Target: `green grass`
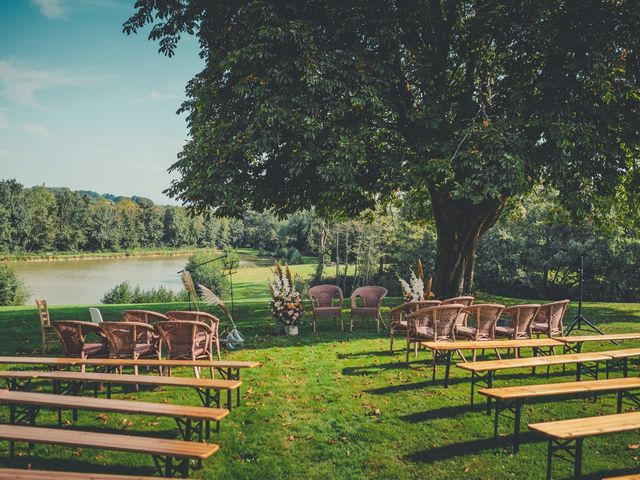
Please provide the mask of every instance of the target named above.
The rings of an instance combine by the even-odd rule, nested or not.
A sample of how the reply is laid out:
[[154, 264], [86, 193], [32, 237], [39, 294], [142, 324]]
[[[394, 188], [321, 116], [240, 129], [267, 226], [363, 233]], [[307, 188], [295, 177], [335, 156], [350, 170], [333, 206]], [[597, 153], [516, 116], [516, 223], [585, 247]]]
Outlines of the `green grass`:
[[[536, 479], [545, 477], [546, 442], [525, 433], [520, 454], [511, 455], [507, 439], [497, 446], [492, 441], [492, 419], [481, 412], [469, 410], [469, 376], [453, 368], [450, 388], [430, 384], [430, 356], [424, 352], [406, 369], [401, 340], [395, 354], [388, 353], [388, 338], [370, 323], [352, 333], [340, 333], [329, 320], [322, 323], [316, 336], [306, 324], [298, 338], [280, 336], [269, 316], [264, 281], [269, 274], [266, 269], [246, 269], [237, 274], [238, 298], [236, 308], [239, 327], [247, 340], [247, 349], [223, 354], [225, 358], [261, 360], [265, 367], [244, 373], [243, 406], [233, 410], [215, 439], [222, 449], [192, 476], [204, 479], [388, 478], [469, 479], [501, 478]], [[123, 473], [153, 475], [152, 460], [147, 456], [37, 445], [29, 452], [21, 445], [21, 455], [10, 461], [6, 442], [0, 443], [0, 466], [7, 467]], [[586, 440], [583, 470], [591, 478], [638, 469], [637, 451], [627, 447], [639, 441], [636, 433]], [[0, 308], [0, 354], [28, 354], [36, 352], [39, 332], [35, 307]], [[175, 425], [167, 419], [109, 414], [100, 418], [96, 413], [80, 412], [79, 422], [65, 427], [177, 437]], [[522, 423], [585, 416], [615, 413], [615, 396], [603, 395], [595, 402], [585, 399], [572, 399], [526, 406]], [[640, 304], [587, 303], [585, 317], [595, 321], [607, 332], [639, 331]], [[167, 390], [120, 393], [115, 397], [198, 405], [195, 393], [189, 390]], [[497, 386], [550, 381], [525, 372], [497, 374]], [[89, 319], [86, 306], [51, 307], [52, 319]], [[105, 319], [116, 320], [124, 306], [101, 306]], [[572, 368], [563, 376], [561, 368], [553, 368], [551, 381], [572, 381]], [[556, 461], [555, 478], [571, 476], [570, 465]], [[56, 425], [54, 412], [41, 412], [38, 425]], [[183, 307], [174, 304], [136, 306], [164, 311]], [[587, 345], [589, 350], [617, 348], [608, 342]], [[8, 421], [7, 408], [0, 408], [0, 422]], [[512, 424], [502, 421], [502, 432], [508, 432]], [[566, 316], [571, 319], [577, 311], [573, 305]], [[512, 304], [516, 299], [490, 298]], [[398, 299], [389, 299], [385, 307], [398, 303]], [[302, 275], [308, 266], [299, 266]], [[640, 346], [629, 341], [625, 346]]]

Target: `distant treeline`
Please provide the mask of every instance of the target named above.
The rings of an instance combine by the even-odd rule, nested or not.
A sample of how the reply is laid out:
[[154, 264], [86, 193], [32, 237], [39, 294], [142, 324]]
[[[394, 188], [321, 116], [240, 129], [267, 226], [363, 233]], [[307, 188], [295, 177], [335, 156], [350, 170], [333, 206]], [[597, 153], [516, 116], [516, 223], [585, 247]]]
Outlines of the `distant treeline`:
[[157, 205], [151, 200], [141, 197], [117, 197], [109, 194], [101, 195], [88, 191], [72, 191], [67, 188], [49, 188], [42, 186], [26, 187], [14, 180], [0, 180], [0, 252], [14, 254], [54, 252], [95, 252], [129, 250], [137, 248], [165, 248], [198, 247], [222, 248], [233, 247], [250, 247], [272, 251], [280, 249], [286, 258], [299, 253], [295, 245], [304, 249], [304, 243], [297, 242], [291, 235], [283, 234], [287, 241], [282, 241], [273, 227], [275, 222], [267, 221], [261, 214], [249, 214], [245, 219], [233, 219], [198, 216], [190, 217], [183, 207]]

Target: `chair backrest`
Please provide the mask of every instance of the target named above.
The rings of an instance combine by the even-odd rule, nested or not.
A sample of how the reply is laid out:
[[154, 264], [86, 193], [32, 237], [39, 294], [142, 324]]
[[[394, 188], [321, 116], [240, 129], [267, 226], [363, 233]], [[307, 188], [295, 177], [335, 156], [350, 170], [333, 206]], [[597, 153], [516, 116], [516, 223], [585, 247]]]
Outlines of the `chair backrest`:
[[419, 301], [407, 302], [394, 308], [390, 310], [392, 322], [396, 322], [401, 320], [408, 315], [419, 310], [436, 306], [442, 303], [438, 300], [423, 300]]
[[504, 305], [496, 304], [475, 304], [465, 308], [465, 310], [470, 316], [474, 318], [476, 331], [475, 340], [491, 340], [495, 339], [495, 329], [497, 322], [505, 307]]
[[379, 308], [382, 302], [383, 298], [387, 295], [388, 291], [386, 288], [379, 286], [364, 286], [355, 289], [351, 296], [351, 301], [352, 307], [356, 306], [356, 302], [358, 297], [362, 299], [364, 307], [369, 308]]
[[51, 323], [49, 314], [47, 301], [43, 299], [41, 300], [35, 299], [40, 320], [40, 322], [42, 327], [47, 327], [51, 326]]
[[549, 336], [559, 336], [563, 335], [563, 319], [569, 304], [571, 300], [563, 300], [542, 305], [537, 315], [536, 320], [549, 325]]
[[142, 332], [146, 332], [154, 329], [147, 324], [138, 322], [103, 322], [99, 326], [106, 338], [108, 344], [110, 356], [132, 356], [136, 350], [137, 341]]
[[519, 305], [510, 306], [504, 309], [503, 313], [511, 315], [513, 319], [512, 327], [515, 329], [514, 338], [519, 339], [531, 338], [531, 325], [541, 306], [540, 304], [525, 304]]
[[342, 306], [343, 294], [342, 290], [337, 285], [326, 285], [319, 285], [309, 288], [308, 292], [308, 296], [311, 301], [313, 307], [330, 307], [334, 306], [334, 302], [337, 298], [340, 304], [335, 306]]
[[210, 327], [205, 323], [197, 321], [182, 320], [180, 321], [171, 320], [169, 321], [157, 322], [154, 326], [158, 332], [167, 350], [167, 356], [172, 358], [179, 357], [191, 357], [195, 351], [196, 343], [196, 338], [199, 333], [205, 333], [205, 341], [201, 343], [207, 349], [209, 348], [212, 331]]
[[219, 329], [219, 319], [215, 316], [209, 313], [201, 311], [170, 311], [165, 313], [170, 321], [192, 321], [204, 323], [209, 325], [215, 338], [217, 338]]
[[[443, 300], [440, 305], [460, 304], [466, 307], [472, 305], [474, 300], [474, 296], [459, 296]], [[460, 312], [460, 313], [456, 321], [456, 325], [466, 325], [468, 313], [464, 310]]]
[[153, 324], [160, 321], [169, 321], [168, 317], [158, 312], [146, 310], [125, 310], [121, 312], [123, 320], [127, 322], [137, 322], [149, 324]]
[[89, 307], [89, 312], [92, 323], [96, 324], [100, 324], [103, 323], [103, 318], [102, 318], [100, 310], [97, 308], [91, 307], [90, 309]]
[[411, 330], [415, 330], [421, 327], [431, 327], [433, 330], [433, 337], [435, 341], [455, 341], [455, 327], [457, 318], [465, 306], [461, 304], [448, 304], [446, 305], [439, 305], [419, 310], [409, 315], [408, 320]]
[[64, 356], [69, 357], [80, 357], [82, 353], [86, 337], [90, 333], [95, 333], [102, 336], [99, 328], [92, 323], [88, 322], [67, 320], [69, 321], [58, 321], [53, 323], [61, 343]]

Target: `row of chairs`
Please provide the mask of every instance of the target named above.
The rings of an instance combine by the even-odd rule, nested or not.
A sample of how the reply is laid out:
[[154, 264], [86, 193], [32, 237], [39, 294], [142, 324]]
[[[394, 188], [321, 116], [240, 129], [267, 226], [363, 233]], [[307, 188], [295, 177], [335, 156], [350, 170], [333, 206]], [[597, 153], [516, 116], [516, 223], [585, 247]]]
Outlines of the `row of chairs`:
[[[432, 300], [406, 303], [391, 310], [391, 329], [390, 348], [393, 352], [393, 336], [399, 333], [405, 334], [407, 342], [406, 359], [407, 363], [412, 342], [416, 357], [420, 341], [454, 341], [459, 337], [479, 341], [494, 340], [498, 338], [525, 339], [546, 334], [549, 338], [563, 335], [563, 319], [570, 300], [564, 300], [543, 305], [537, 304], [516, 305], [508, 307], [498, 304], [473, 304], [474, 296], [461, 296], [442, 301]], [[503, 326], [498, 323], [503, 317], [507, 317]]]
[[[89, 322], [68, 320], [52, 322], [57, 334], [65, 357], [139, 359], [151, 358], [162, 359], [163, 350], [167, 359], [212, 360], [214, 352], [220, 360], [219, 319], [209, 313], [196, 311], [171, 311], [164, 314], [146, 310], [127, 310], [122, 312], [123, 322], [103, 322], [98, 324]], [[88, 335], [96, 335], [101, 341], [92, 343], [88, 339]], [[137, 367], [133, 367], [137, 375]]]

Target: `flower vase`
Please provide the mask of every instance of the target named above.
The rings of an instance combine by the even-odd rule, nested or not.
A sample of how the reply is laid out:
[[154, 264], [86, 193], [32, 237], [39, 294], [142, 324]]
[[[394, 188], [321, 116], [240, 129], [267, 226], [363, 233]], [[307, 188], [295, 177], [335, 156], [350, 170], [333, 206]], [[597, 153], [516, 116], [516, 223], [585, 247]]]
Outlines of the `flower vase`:
[[299, 331], [298, 330], [298, 326], [296, 325], [284, 325], [284, 330], [287, 335], [294, 335], [292, 336], [298, 335]]

